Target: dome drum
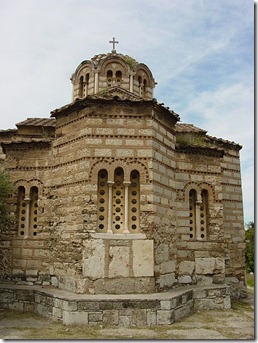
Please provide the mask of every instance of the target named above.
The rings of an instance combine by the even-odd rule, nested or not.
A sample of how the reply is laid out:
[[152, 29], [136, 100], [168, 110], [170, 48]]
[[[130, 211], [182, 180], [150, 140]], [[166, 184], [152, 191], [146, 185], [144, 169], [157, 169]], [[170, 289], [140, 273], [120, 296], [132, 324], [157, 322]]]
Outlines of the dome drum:
[[153, 91], [155, 86], [155, 82], [151, 72], [147, 66], [126, 55], [114, 53], [107, 54], [102, 54], [94, 56], [90, 61], [88, 60], [81, 63], [77, 68], [74, 74], [72, 75], [71, 80], [73, 84], [73, 92], [72, 99], [73, 101], [78, 98], [82, 99], [90, 95], [97, 95], [107, 91], [112, 87], [118, 87], [127, 91], [139, 97], [149, 100], [153, 98]]

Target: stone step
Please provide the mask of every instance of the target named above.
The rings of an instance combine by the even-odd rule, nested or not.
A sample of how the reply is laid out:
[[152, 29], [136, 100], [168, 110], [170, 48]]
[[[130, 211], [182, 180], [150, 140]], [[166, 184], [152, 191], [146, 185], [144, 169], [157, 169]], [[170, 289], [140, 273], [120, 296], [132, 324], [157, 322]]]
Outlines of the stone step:
[[169, 325], [192, 313], [195, 309], [217, 309], [230, 308], [230, 290], [228, 286], [224, 285], [215, 285], [208, 287], [187, 287], [178, 289], [174, 289], [168, 292], [145, 294], [77, 294], [64, 290], [58, 289], [51, 287], [44, 287], [0, 284], [0, 308], [7, 308], [13, 310], [23, 311], [32, 310], [41, 315], [56, 321], [60, 321], [67, 325], [79, 324], [94, 325], [146, 326], [159, 325]]

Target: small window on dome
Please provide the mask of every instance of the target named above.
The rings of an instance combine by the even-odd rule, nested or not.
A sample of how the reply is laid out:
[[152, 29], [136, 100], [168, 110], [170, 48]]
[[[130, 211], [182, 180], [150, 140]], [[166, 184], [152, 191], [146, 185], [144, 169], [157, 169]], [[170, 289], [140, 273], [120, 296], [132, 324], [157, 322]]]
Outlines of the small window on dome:
[[83, 76], [81, 76], [79, 82], [79, 97], [83, 97]]

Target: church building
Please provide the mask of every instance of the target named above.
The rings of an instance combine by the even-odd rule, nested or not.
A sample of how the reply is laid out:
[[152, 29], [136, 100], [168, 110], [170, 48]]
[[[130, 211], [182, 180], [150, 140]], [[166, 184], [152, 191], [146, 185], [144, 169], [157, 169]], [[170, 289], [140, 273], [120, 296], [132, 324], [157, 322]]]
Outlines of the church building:
[[71, 77], [72, 87], [72, 102], [52, 111], [50, 117], [30, 117], [16, 124], [17, 129], [0, 130], [0, 157], [2, 166], [10, 175], [15, 187], [12, 199], [16, 220], [12, 228], [0, 233], [0, 282], [14, 285], [47, 286], [80, 294], [150, 294], [193, 286], [230, 285], [231, 296], [238, 297], [245, 293], [245, 249], [242, 195], [239, 152], [242, 148], [239, 144], [223, 139], [210, 136], [206, 130], [189, 123], [182, 123], [178, 114], [157, 101], [154, 96], [155, 80], [149, 67], [131, 57], [117, 52], [115, 46], [117, 42], [113, 39], [113, 50], [109, 53], [99, 54], [80, 63]]

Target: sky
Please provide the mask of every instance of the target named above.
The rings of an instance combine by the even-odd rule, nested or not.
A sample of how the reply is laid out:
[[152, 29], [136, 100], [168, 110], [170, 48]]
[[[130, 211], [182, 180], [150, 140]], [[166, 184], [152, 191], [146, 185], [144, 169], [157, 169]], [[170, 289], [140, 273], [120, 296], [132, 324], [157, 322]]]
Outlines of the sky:
[[51, 111], [71, 102], [72, 86], [70, 78], [78, 65], [84, 60], [92, 58], [95, 54], [111, 52], [112, 46], [109, 42], [114, 36], [119, 42], [116, 47], [118, 53], [127, 54], [149, 67], [157, 83], [154, 95], [157, 100], [179, 114], [182, 122], [191, 123], [208, 131], [209, 135], [233, 141], [243, 146], [240, 152], [244, 206], [244, 222], [254, 221], [254, 2], [250, 0], [57, 0], [0, 0], [0, 66], [0, 129], [16, 128], [15, 124], [28, 118], [39, 117], [49, 117]]

